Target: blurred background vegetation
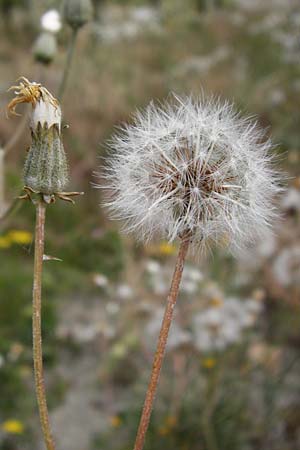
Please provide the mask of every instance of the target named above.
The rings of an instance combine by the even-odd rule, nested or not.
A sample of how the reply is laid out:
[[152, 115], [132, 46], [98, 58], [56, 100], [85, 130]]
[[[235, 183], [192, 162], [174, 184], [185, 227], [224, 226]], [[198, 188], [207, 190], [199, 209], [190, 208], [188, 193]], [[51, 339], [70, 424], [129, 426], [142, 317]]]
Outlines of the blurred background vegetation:
[[[120, 234], [119, 225], [109, 221], [100, 206], [100, 193], [91, 186], [101, 168], [106, 150], [104, 144], [118, 124], [129, 120], [133, 111], [154, 99], [163, 99], [172, 91], [180, 93], [210, 93], [233, 100], [241, 110], [257, 116], [277, 145], [278, 166], [289, 174], [287, 189], [280, 202], [282, 220], [276, 227], [275, 234], [257, 245], [247, 256], [237, 261], [224, 251], [216, 250], [200, 261], [191, 257], [187, 264], [146, 449], [167, 450], [296, 450], [300, 448], [300, 302], [300, 187], [299, 106], [300, 84], [300, 6], [297, 0], [94, 0], [91, 20], [78, 31], [73, 59], [62, 102], [65, 125], [64, 138], [72, 175], [70, 189], [86, 192], [74, 206], [59, 202], [48, 208], [46, 253], [63, 259], [44, 263], [43, 332], [49, 406], [58, 447], [67, 450], [128, 450], [132, 447], [171, 274], [176, 247], [162, 241], [143, 246]], [[31, 345], [31, 286], [32, 282], [34, 207], [25, 202], [0, 224], [0, 450], [42, 450], [32, 376]], [[0, 197], [0, 213], [9, 207], [22, 188], [22, 166], [30, 138], [29, 129], [22, 125], [22, 117], [7, 120], [4, 110], [11, 97], [7, 90], [20, 75], [43, 84], [56, 96], [63, 77], [72, 30], [65, 22], [60, 29], [49, 31], [49, 20], [40, 18], [52, 8], [62, 11], [62, 2], [53, 0], [1, 0], [0, 60], [1, 66], [0, 84], [1, 98], [0, 145], [10, 147], [4, 158], [4, 199]], [[18, 132], [19, 140], [10, 141]]]

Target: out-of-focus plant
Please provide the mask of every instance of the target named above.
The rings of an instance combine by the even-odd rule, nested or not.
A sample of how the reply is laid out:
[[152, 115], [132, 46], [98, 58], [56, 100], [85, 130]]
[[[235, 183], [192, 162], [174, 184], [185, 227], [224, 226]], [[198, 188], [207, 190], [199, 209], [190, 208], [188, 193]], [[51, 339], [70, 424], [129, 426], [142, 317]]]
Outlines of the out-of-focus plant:
[[95, 21], [100, 21], [101, 13], [101, 9], [104, 2], [104, 0], [91, 0], [93, 1], [94, 9], [94, 15]]
[[54, 450], [55, 446], [51, 432], [46, 397], [43, 369], [41, 317], [42, 295], [42, 279], [43, 261], [55, 258], [44, 255], [45, 227], [46, 206], [55, 202], [57, 198], [73, 203], [72, 197], [80, 194], [76, 192], [63, 192], [69, 178], [66, 157], [62, 141], [61, 128], [61, 110], [58, 102], [47, 89], [35, 82], [30, 82], [23, 77], [18, 86], [13, 86], [16, 95], [8, 106], [9, 113], [16, 114], [15, 109], [19, 103], [28, 103], [32, 105], [32, 111], [30, 125], [32, 137], [32, 143], [27, 156], [24, 167], [24, 188], [25, 194], [19, 199], [30, 200], [36, 209], [35, 247], [34, 256], [33, 299], [32, 319], [33, 337], [33, 352], [35, 384], [41, 424], [47, 450]]
[[42, 31], [36, 40], [33, 46], [33, 54], [36, 61], [42, 64], [48, 65], [52, 62], [54, 58], [57, 51], [57, 45], [56, 34], [60, 31], [61, 27], [61, 18], [59, 12], [54, 9], [50, 10], [43, 14], [40, 20]]
[[58, 33], [60, 30], [62, 25], [61, 22], [61, 17], [58, 11], [54, 9], [51, 9], [42, 15], [41, 20], [40, 19], [42, 29], [49, 32], [54, 33]]
[[89, 21], [92, 19], [93, 9], [92, 5], [91, 0], [65, 0], [63, 7], [63, 16], [66, 23], [71, 27], [72, 33], [70, 40], [65, 66], [61, 83], [58, 92], [58, 98], [62, 100], [66, 87], [70, 71], [75, 49], [78, 33], [81, 28]]
[[46, 65], [51, 63], [53, 60], [57, 51], [57, 44], [55, 36], [52, 33], [44, 31], [38, 37], [33, 47], [33, 54], [36, 61]]
[[250, 120], [241, 118], [232, 105], [213, 100], [174, 97], [174, 102], [159, 107], [151, 103], [144, 112], [137, 112], [132, 126], [127, 126], [111, 140], [112, 153], [105, 176], [108, 185], [103, 187], [110, 193], [106, 204], [112, 213], [112, 217], [123, 220], [127, 231], [137, 233], [141, 240], [147, 241], [156, 236], [162, 237], [171, 242], [179, 238], [180, 246], [160, 332], [149, 384], [137, 434], [134, 450], [143, 449], [155, 397], [180, 284], [184, 265], [189, 248], [202, 251], [213, 243], [228, 247], [235, 253], [246, 248], [260, 236], [266, 234], [269, 226], [276, 217], [276, 211], [273, 205], [274, 198], [280, 191], [279, 176], [272, 167], [271, 142], [263, 139], [264, 133]]
[[[36, 61], [44, 65], [49, 65], [53, 60], [57, 51], [57, 42], [55, 34], [61, 29], [61, 20], [58, 11], [54, 10], [48, 10], [41, 18], [41, 26], [43, 30], [37, 38], [33, 46], [33, 55]], [[5, 158], [10, 151], [16, 144], [23, 134], [28, 120], [27, 114], [24, 114], [22, 119], [19, 123], [19, 125], [15, 132], [7, 142], [0, 150], [0, 217], [1, 225], [5, 224], [6, 220], [10, 215], [10, 214], [18, 209], [19, 203], [15, 200], [7, 204], [5, 200]]]
[[14, 8], [18, 7], [22, 7], [22, 8], [26, 7], [26, 0], [0, 0], [0, 9], [2, 13], [5, 20], [4, 21], [6, 26], [9, 24], [11, 17], [12, 12]]

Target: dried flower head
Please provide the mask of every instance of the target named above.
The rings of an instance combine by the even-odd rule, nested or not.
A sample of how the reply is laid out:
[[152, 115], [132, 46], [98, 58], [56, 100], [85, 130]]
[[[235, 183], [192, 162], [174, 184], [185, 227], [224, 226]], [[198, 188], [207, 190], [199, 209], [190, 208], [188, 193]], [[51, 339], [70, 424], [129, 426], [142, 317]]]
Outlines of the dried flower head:
[[52, 106], [57, 110], [59, 106], [58, 102], [47, 89], [40, 84], [35, 82], [30, 82], [26, 77], [22, 77], [17, 81], [20, 81], [19, 85], [13, 86], [9, 88], [9, 91], [14, 90], [15, 96], [7, 106], [8, 111], [12, 114], [17, 115], [15, 109], [18, 104], [25, 103], [31, 103], [34, 110], [39, 102], [46, 103]]
[[272, 167], [273, 156], [269, 154], [272, 146], [269, 140], [264, 140], [264, 134], [251, 119], [242, 119], [231, 104], [209, 99], [182, 98], [174, 96], [172, 102], [157, 106], [152, 103], [142, 112], [137, 112], [132, 125], [127, 125], [113, 137], [110, 143], [111, 154], [105, 174], [109, 198], [106, 204], [111, 211], [113, 217], [125, 221], [125, 231], [135, 231], [142, 240], [147, 240], [157, 235], [171, 241], [188, 233], [192, 236], [193, 242], [198, 244], [201, 249], [212, 241], [226, 243], [233, 249], [242, 248], [265, 232], [276, 215], [272, 200], [280, 190], [279, 177]]
[[31, 103], [32, 107], [32, 111], [30, 125], [32, 137], [32, 141], [31, 146], [28, 152], [24, 167], [24, 179], [26, 195], [22, 198], [30, 198], [30, 193], [41, 194], [46, 202], [53, 202], [58, 197], [65, 200], [73, 201], [69, 198], [78, 193], [67, 193], [63, 191], [68, 182], [68, 167], [61, 134], [61, 111], [59, 103], [46, 88], [40, 84], [28, 81], [25, 77], [21, 77], [19, 85], [11, 88], [15, 90], [15, 98], [8, 104], [8, 111], [15, 115], [17, 114], [15, 110], [16, 106], [21, 103]]

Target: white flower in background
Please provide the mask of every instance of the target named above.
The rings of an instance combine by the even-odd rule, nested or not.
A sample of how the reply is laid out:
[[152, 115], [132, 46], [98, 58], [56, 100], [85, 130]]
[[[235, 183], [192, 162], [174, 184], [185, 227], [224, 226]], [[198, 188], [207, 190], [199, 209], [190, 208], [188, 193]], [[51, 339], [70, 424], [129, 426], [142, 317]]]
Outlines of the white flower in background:
[[223, 303], [223, 294], [220, 288], [216, 282], [210, 281], [203, 286], [202, 293], [203, 296], [210, 299], [213, 305], [214, 304], [216, 303], [218, 305]]
[[263, 239], [259, 239], [254, 248], [250, 249], [249, 251], [242, 254], [239, 258], [240, 263], [234, 275], [234, 286], [239, 287], [244, 286], [251, 283], [254, 273], [261, 269], [262, 266], [266, 261], [268, 259], [274, 255], [278, 248], [278, 243], [276, 237], [273, 233], [266, 233]]
[[285, 102], [286, 102], [286, 95], [283, 89], [274, 89], [269, 93], [269, 97], [268, 99], [269, 103], [273, 106], [277, 106]]
[[157, 295], [163, 295], [167, 294], [168, 290], [169, 290], [169, 286], [164, 275], [165, 274], [160, 274], [160, 275], [154, 278], [152, 278], [152, 282], [151, 285], [153, 292]]
[[148, 260], [146, 264], [146, 271], [151, 274], [155, 274], [159, 273], [161, 269], [161, 264], [154, 260]]
[[150, 24], [150, 25], [157, 22], [159, 18], [158, 9], [147, 6], [141, 6], [139, 7], [135, 7], [131, 9], [130, 14], [133, 20], [142, 24]]
[[230, 55], [230, 49], [226, 46], [219, 46], [215, 51], [210, 53], [206, 55], [189, 57], [178, 64], [175, 69], [175, 75], [180, 76], [184, 76], [191, 73], [204, 73], [209, 71], [215, 66], [221, 62], [227, 59]]
[[180, 288], [180, 291], [187, 294], [195, 294], [199, 289], [199, 284], [203, 279], [203, 275], [200, 271], [193, 267], [189, 265], [187, 265], [183, 273], [182, 280]]
[[295, 246], [290, 248], [284, 248], [279, 254], [275, 260], [272, 267], [273, 272], [274, 276], [279, 283], [283, 286], [287, 286], [298, 285], [300, 284], [300, 245]]
[[283, 209], [287, 211], [289, 210], [293, 210], [299, 212], [300, 210], [300, 190], [292, 187], [293, 188], [288, 189], [285, 194], [282, 198], [281, 205]]
[[[167, 346], [167, 350], [171, 351], [184, 345], [188, 344], [192, 341], [192, 337], [191, 333], [183, 329], [178, 323], [174, 321], [171, 326], [170, 333]], [[156, 341], [156, 337], [160, 329], [163, 316], [164, 312], [163, 308], [159, 308], [154, 311], [145, 328], [145, 333], [147, 342], [150, 347], [155, 346]]]
[[[157, 295], [163, 295], [167, 293], [169, 288], [168, 280], [169, 280], [172, 273], [170, 267], [164, 267], [156, 261], [152, 260], [148, 260], [146, 264], [146, 272], [148, 276], [151, 289]], [[190, 265], [187, 265], [183, 273], [182, 280], [180, 287], [180, 292], [191, 295], [197, 293], [199, 289], [200, 285], [204, 278], [202, 272]]]
[[102, 14], [102, 19], [101, 24], [97, 23], [94, 29], [95, 34], [101, 39], [110, 42], [116, 42], [125, 39], [133, 39], [143, 34], [147, 31], [153, 33], [161, 32], [161, 29], [159, 25], [159, 15], [157, 9], [149, 7], [145, 7], [140, 7], [128, 8], [127, 13], [123, 14], [114, 13], [112, 8], [103, 9]]
[[150, 259], [146, 262], [145, 269], [149, 283], [150, 289], [157, 295], [163, 295], [167, 293], [169, 288], [168, 284], [169, 270], [164, 267], [158, 262]]
[[133, 297], [133, 291], [132, 289], [129, 285], [125, 284], [121, 284], [117, 286], [116, 293], [119, 298], [123, 300], [127, 300]]
[[101, 288], [107, 288], [109, 283], [108, 280], [108, 279], [105, 275], [98, 273], [93, 275], [93, 281], [95, 285]]
[[195, 340], [195, 345], [197, 349], [204, 352], [225, 350], [230, 345], [241, 342], [243, 331], [254, 325], [256, 319], [262, 308], [262, 304], [258, 301], [253, 299], [241, 300], [234, 298], [226, 298], [220, 301], [217, 306], [213, 304], [197, 314], [194, 318], [193, 325]]
[[210, 99], [206, 100], [174, 96], [172, 102], [161, 105], [150, 104], [143, 112], [137, 112], [131, 125], [125, 125], [121, 132], [113, 137], [110, 143], [112, 154], [105, 174], [109, 196], [107, 204], [114, 218], [125, 221], [125, 231], [136, 232], [141, 239], [146, 241], [155, 236], [172, 241], [188, 232], [196, 246], [201, 249], [211, 242], [220, 242], [228, 244], [232, 250], [243, 248], [264, 234], [276, 215], [273, 203], [274, 197], [281, 190], [278, 183], [279, 177], [272, 168], [271, 142], [263, 140], [264, 133], [250, 120], [241, 118], [230, 104]]
[[186, 266], [185, 271], [187, 277], [192, 281], [197, 282], [201, 282], [203, 279], [204, 278], [202, 272], [195, 268], [191, 266]]
[[114, 315], [118, 313], [120, 309], [120, 305], [118, 303], [111, 301], [109, 301], [106, 305], [106, 312], [110, 315]]
[[87, 325], [89, 324], [77, 324], [73, 329], [71, 333], [70, 333], [75, 342], [82, 343], [88, 343], [93, 341], [100, 332], [100, 330], [93, 324]]
[[45, 31], [49, 31], [50, 32], [55, 33], [59, 32], [62, 26], [61, 19], [60, 15], [58, 11], [54, 9], [51, 9], [42, 15], [41, 20], [41, 26]]

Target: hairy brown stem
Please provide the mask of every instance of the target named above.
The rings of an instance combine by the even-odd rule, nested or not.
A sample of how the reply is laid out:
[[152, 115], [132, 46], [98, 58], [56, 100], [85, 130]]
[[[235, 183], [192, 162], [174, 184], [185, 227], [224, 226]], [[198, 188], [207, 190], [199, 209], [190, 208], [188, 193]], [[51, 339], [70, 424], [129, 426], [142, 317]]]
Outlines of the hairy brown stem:
[[165, 353], [168, 336], [173, 316], [173, 313], [177, 298], [185, 260], [190, 242], [189, 235], [182, 238], [170, 289], [166, 305], [164, 316], [162, 323], [156, 351], [154, 358], [150, 380], [148, 387], [135, 442], [134, 450], [142, 450], [144, 446], [145, 438], [148, 427], [157, 389], [160, 374]]
[[43, 369], [42, 340], [41, 329], [41, 304], [42, 282], [43, 257], [44, 251], [45, 229], [46, 204], [40, 198], [36, 205], [36, 217], [35, 240], [34, 267], [33, 298], [33, 311], [32, 316], [33, 338], [33, 352], [34, 370], [35, 386], [38, 405], [41, 425], [47, 450], [55, 450], [55, 446], [51, 432], [46, 397]]

